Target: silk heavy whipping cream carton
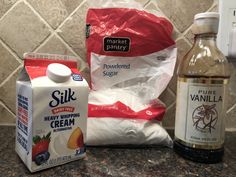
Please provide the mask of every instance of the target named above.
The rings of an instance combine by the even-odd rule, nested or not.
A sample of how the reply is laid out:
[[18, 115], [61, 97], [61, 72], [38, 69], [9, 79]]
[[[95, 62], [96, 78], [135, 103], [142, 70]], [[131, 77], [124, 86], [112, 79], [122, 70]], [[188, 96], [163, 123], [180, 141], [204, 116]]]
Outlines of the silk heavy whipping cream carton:
[[27, 166], [31, 172], [33, 172], [79, 159], [85, 156], [85, 145], [88, 99], [88, 84], [81, 76], [77, 69], [77, 61], [68, 56], [41, 54], [32, 54], [26, 54], [24, 58], [24, 68], [17, 79], [16, 86], [17, 115], [16, 126], [16, 151], [22, 160]]

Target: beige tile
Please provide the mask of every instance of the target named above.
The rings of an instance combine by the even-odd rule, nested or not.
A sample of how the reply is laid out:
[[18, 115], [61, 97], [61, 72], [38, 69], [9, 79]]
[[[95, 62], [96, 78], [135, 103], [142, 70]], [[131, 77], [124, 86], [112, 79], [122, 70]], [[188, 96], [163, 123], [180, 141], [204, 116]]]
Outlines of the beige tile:
[[165, 89], [163, 93], [162, 93], [159, 98], [164, 104], [165, 102], [165, 104], [167, 108], [174, 102], [175, 102], [175, 95], [172, 93], [171, 92], [168, 88], [166, 89]]
[[214, 12], [218, 12], [218, 5], [216, 5], [209, 11]]
[[186, 39], [192, 44], [194, 43], [194, 35], [191, 28], [190, 28], [185, 35]]
[[175, 26], [174, 27], [172, 35], [172, 37], [175, 41], [178, 37], [179, 39], [180, 34]]
[[[168, 18], [160, 11], [159, 11], [157, 3], [154, 1], [152, 1], [146, 5], [145, 10], [156, 15], [157, 16], [162, 16], [166, 18]], [[172, 36], [175, 41], [179, 36], [180, 34], [175, 26], [173, 26], [173, 31]]]
[[58, 54], [65, 55], [69, 55], [74, 56], [74, 55], [70, 50], [59, 38], [54, 35], [54, 36], [51, 37], [46, 43], [41, 46], [40, 47], [37, 51], [37, 52], [44, 53]]
[[[194, 35], [191, 29], [191, 28], [186, 32], [185, 36], [188, 40], [189, 42], [193, 44], [194, 40]], [[216, 5], [209, 11], [214, 12], [218, 12], [218, 6]]]
[[134, 0], [144, 6], [146, 4], [151, 0]]
[[231, 76], [229, 86], [229, 90], [228, 94], [229, 92], [228, 99], [228, 104], [227, 108], [229, 109], [234, 105], [236, 104], [236, 62], [230, 62]]
[[33, 12], [27, 5], [22, 2], [12, 9], [0, 22], [0, 37], [4, 41], [17, 53], [20, 58], [24, 52], [31, 51], [37, 47], [50, 33], [48, 29], [45, 25]]
[[[65, 44], [55, 35], [51, 37], [46, 43], [41, 46], [40, 47], [37, 51], [37, 52], [44, 53], [57, 54], [66, 55], [75, 56], [74, 54], [69, 47]], [[80, 68], [82, 66], [86, 65], [86, 64], [83, 60], [79, 58], [78, 61], [78, 67]]]
[[226, 128], [236, 128], [236, 107], [235, 105], [233, 109], [231, 109], [231, 111], [226, 114]]
[[175, 72], [173, 76], [168, 85], [168, 86], [176, 95], [177, 83], [177, 73]]
[[84, 61], [86, 61], [86, 57], [85, 38], [85, 28], [86, 24], [85, 23], [85, 19], [88, 7], [88, 6], [85, 2], [70, 19], [68, 19], [60, 29], [62, 31], [58, 33], [73, 49]]
[[160, 8], [164, 13], [175, 25], [180, 32], [182, 32], [184, 31], [192, 24], [194, 15], [197, 13], [203, 12], [207, 10], [212, 6], [213, 2], [213, 0], [156, 0], [157, 3]]
[[1, 53], [0, 62], [0, 83], [8, 77], [20, 64], [13, 55], [11, 55], [9, 51], [0, 43], [0, 55]]
[[149, 12], [157, 15], [163, 16], [165, 15], [161, 12], [159, 10], [156, 2], [152, 1], [145, 6], [145, 10]]
[[15, 124], [15, 115], [14, 115], [10, 112], [1, 104], [0, 105], [0, 116], [1, 114], [0, 119], [0, 125], [9, 124]]
[[17, 112], [15, 111], [16, 107], [16, 79], [18, 75], [18, 74], [21, 69], [20, 69], [5, 83], [0, 88], [0, 100], [2, 100], [4, 104], [5, 103], [8, 107], [13, 113]]
[[54, 28], [58, 27], [61, 23], [61, 22], [65, 20], [72, 11], [81, 4], [82, 0], [49, 0], [51, 1], [45, 0], [28, 0], [28, 1], [40, 14], [50, 25]]
[[175, 114], [176, 106], [175, 104], [173, 105], [168, 109], [167, 110], [166, 114], [164, 116], [162, 123], [163, 127], [168, 128], [173, 128], [175, 125]]
[[191, 46], [191, 45], [188, 44], [186, 40], [187, 39], [181, 38], [176, 41], [177, 51], [177, 60], [176, 69], [177, 67], [178, 66], [180, 62], [189, 50], [190, 50]]
[[170, 89], [175, 93], [176, 93], [177, 82], [176, 77], [177, 73], [177, 69], [181, 60], [182, 60], [186, 53], [190, 50], [191, 46], [188, 44], [184, 38], [181, 38], [176, 41], [177, 51], [177, 60], [175, 68], [174, 75], [172, 79], [169, 84]]
[[14, 5], [17, 0], [1, 0], [0, 3], [0, 19], [5, 13], [6, 11], [7, 13], [7, 9], [8, 10], [12, 7], [13, 3]]
[[89, 85], [91, 81], [90, 75], [90, 71], [88, 67], [87, 67], [81, 71], [81, 75], [85, 78], [88, 83]]

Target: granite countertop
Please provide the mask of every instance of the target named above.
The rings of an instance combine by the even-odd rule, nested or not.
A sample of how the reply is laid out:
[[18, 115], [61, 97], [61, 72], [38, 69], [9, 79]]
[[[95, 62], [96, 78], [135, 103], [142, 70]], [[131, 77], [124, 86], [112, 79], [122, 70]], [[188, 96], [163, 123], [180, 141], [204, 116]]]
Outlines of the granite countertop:
[[194, 177], [198, 176], [215, 177], [236, 177], [236, 133], [228, 132], [226, 135], [226, 143], [224, 160], [222, 163], [214, 164], [205, 164], [195, 163], [184, 159], [175, 154], [172, 149], [163, 147], [149, 148], [107, 148], [103, 147], [97, 148], [87, 148], [87, 156], [85, 159], [76, 161], [39, 172], [31, 174], [15, 152], [14, 148], [15, 146], [15, 127], [10, 127], [0, 126], [0, 176], [4, 177], [13, 176], [32, 176], [43, 177], [47, 176], [52, 177], [57, 177], [61, 176], [65, 177], [69, 176], [78, 177], [82, 176], [103, 177], [109, 176], [140, 177], [164, 176], [173, 177], [183, 177], [181, 176]]

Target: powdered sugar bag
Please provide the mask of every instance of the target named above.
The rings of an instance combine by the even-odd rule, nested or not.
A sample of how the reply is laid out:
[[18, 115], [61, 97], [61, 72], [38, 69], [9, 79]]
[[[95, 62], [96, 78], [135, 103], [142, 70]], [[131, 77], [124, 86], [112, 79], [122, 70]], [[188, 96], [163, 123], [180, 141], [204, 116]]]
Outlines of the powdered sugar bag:
[[157, 99], [168, 84], [173, 74], [176, 60], [176, 49], [174, 40], [171, 38], [173, 27], [169, 21], [165, 18], [153, 15], [145, 11], [127, 7], [135, 7], [140, 8], [139, 4], [133, 1], [122, 0], [114, 1], [110, 0], [106, 1], [101, 0], [94, 3], [98, 5], [103, 3], [103, 6], [89, 9], [87, 15], [87, 38], [86, 42], [87, 50], [87, 59], [90, 67], [91, 77], [91, 86], [92, 90], [89, 96], [89, 111], [87, 141], [87, 145], [101, 145], [154, 144], [171, 146], [172, 142], [165, 129], [160, 126], [160, 122], [165, 114], [165, 106]]

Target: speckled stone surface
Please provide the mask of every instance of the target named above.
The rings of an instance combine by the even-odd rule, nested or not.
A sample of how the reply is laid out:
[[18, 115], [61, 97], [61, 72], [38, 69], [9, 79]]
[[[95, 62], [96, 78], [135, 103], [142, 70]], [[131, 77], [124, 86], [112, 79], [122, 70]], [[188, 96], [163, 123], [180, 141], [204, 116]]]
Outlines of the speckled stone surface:
[[31, 174], [15, 152], [14, 150], [15, 146], [15, 127], [8, 127], [0, 126], [0, 176], [3, 177], [13, 176], [22, 177], [34, 176], [41, 177], [61, 177], [59, 176], [68, 177], [78, 177], [82, 176], [89, 177], [110, 177], [114, 176], [121, 177], [119, 176], [128, 177], [157, 177], [161, 176], [172, 177], [180, 177], [184, 176], [191, 177], [201, 176], [210, 177], [236, 177], [236, 133], [226, 133], [226, 143], [224, 160], [222, 163], [214, 164], [200, 164], [185, 160], [174, 153], [171, 149], [162, 147], [154, 148], [129, 148], [131, 149], [123, 148], [90, 148], [87, 149], [87, 156], [85, 159], [72, 162], [67, 164]]

